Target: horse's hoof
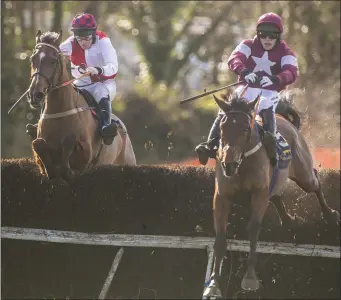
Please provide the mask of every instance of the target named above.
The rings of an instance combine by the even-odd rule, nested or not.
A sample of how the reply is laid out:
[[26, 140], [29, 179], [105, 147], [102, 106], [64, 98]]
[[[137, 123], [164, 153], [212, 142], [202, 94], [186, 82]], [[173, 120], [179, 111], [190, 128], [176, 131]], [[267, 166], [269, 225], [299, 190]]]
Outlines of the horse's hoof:
[[339, 226], [340, 222], [340, 214], [335, 210], [331, 209], [331, 210], [326, 217], [325, 215], [324, 218], [328, 224], [329, 225], [335, 226]]
[[252, 277], [247, 277], [247, 275], [246, 274], [242, 280], [241, 287], [243, 290], [250, 291], [255, 291], [259, 289], [260, 285], [260, 283], [257, 277], [256, 276]]
[[203, 297], [211, 299], [221, 299], [222, 297], [222, 295], [219, 286], [215, 279], [211, 280], [209, 285], [208, 285], [204, 291], [203, 296]]

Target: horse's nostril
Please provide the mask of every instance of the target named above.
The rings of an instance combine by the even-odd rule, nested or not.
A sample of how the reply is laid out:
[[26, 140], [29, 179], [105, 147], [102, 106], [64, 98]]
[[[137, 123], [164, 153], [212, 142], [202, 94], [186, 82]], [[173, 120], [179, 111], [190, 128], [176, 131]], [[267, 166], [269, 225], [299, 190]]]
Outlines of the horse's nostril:
[[43, 100], [44, 94], [41, 92], [36, 92], [34, 95], [35, 99], [41, 100], [42, 98]]

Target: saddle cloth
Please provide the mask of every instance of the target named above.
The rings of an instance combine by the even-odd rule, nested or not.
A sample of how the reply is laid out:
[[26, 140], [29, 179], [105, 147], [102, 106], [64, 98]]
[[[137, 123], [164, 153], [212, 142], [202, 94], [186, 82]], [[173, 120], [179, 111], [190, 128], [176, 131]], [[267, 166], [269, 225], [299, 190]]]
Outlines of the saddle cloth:
[[279, 169], [287, 168], [292, 158], [292, 153], [291, 149], [289, 145], [285, 139], [280, 133], [281, 132], [276, 131], [276, 146], [279, 159], [278, 161], [278, 165]]

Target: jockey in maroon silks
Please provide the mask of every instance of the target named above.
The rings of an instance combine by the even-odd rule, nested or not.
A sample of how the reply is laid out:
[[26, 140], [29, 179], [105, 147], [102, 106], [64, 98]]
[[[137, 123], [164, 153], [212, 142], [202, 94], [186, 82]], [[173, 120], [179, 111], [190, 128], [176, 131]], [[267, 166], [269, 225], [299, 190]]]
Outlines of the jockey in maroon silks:
[[[274, 13], [266, 13], [259, 18], [256, 28], [257, 35], [252, 39], [243, 40], [235, 49], [231, 54], [228, 60], [228, 65], [230, 69], [238, 75], [238, 80], [246, 82], [235, 90], [240, 95], [248, 83], [248, 86], [243, 96], [248, 101], [252, 101], [260, 94], [260, 100], [257, 112], [263, 120], [264, 134], [263, 142], [268, 154], [270, 161], [273, 166], [277, 163], [278, 157], [276, 149], [276, 124], [274, 112], [278, 103], [278, 93], [296, 80], [298, 76], [298, 65], [296, 55], [281, 38], [283, 30], [283, 25], [281, 17]], [[207, 141], [198, 145], [195, 150], [197, 151], [200, 163], [206, 165], [209, 157], [215, 158], [220, 138], [220, 122], [224, 114], [221, 110], [217, 116], [210, 131]]]
[[[62, 53], [70, 58], [71, 64], [71, 73], [74, 78], [78, 78], [85, 73], [90, 73], [90, 76], [74, 81], [74, 85], [81, 90], [86, 90], [93, 96], [101, 111], [101, 131], [104, 144], [110, 145], [117, 133], [117, 125], [111, 121], [112, 108], [111, 103], [116, 94], [116, 86], [115, 77], [118, 71], [118, 63], [116, 51], [107, 35], [101, 31], [97, 30], [97, 24], [93, 15], [88, 13], [80, 13], [73, 18], [71, 28], [73, 35], [64, 41], [59, 47]], [[27, 124], [26, 128], [29, 135], [35, 137], [37, 133], [36, 125]]]

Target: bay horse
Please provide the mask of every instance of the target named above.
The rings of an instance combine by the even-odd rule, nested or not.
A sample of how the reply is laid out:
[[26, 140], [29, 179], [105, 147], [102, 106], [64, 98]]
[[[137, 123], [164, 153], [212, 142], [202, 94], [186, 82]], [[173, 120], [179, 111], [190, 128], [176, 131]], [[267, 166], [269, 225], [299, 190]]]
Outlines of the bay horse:
[[[293, 225], [296, 219], [288, 214], [279, 196], [280, 189], [288, 178], [292, 180], [307, 193], [313, 192], [317, 196], [321, 209], [323, 218], [332, 225], [338, 225], [340, 218], [339, 213], [329, 207], [323, 194], [317, 170], [313, 168], [313, 159], [306, 142], [299, 130], [300, 119], [298, 113], [289, 102], [284, 93], [280, 93], [280, 98], [276, 111], [276, 119], [278, 132], [284, 137], [292, 152], [291, 160], [282, 168], [278, 169], [271, 166], [265, 149], [261, 141], [261, 126], [255, 120], [258, 98], [250, 102], [234, 93], [230, 93], [224, 100], [219, 99], [214, 95], [215, 101], [224, 113], [220, 124], [221, 134], [220, 145], [217, 152], [215, 172], [215, 188], [213, 202], [213, 211], [214, 227], [216, 235], [214, 246], [214, 265], [212, 274], [203, 295], [208, 298], [218, 298], [222, 297], [218, 282], [221, 276], [221, 265], [227, 246], [226, 236], [229, 213], [233, 197], [238, 190], [248, 190], [251, 194], [251, 216], [247, 226], [250, 244], [250, 249], [247, 264], [247, 269], [241, 283], [242, 290], [254, 291], [258, 289], [260, 284], [255, 271], [256, 259], [256, 249], [262, 221], [270, 200], [276, 208], [283, 224]], [[273, 183], [272, 178], [275, 171], [277, 172]]]
[[53, 32], [42, 32], [38, 30], [33, 54], [30, 58], [31, 64], [31, 82], [28, 97], [28, 102], [32, 108], [44, 108], [37, 126], [37, 138], [31, 142], [35, 160], [44, 178], [51, 180], [71, 181], [76, 172], [82, 172], [96, 165], [121, 164], [136, 165], [136, 160], [131, 141], [123, 123], [116, 117], [119, 124], [118, 132], [111, 145], [105, 145], [100, 137], [99, 120], [94, 118], [92, 109], [81, 94], [70, 84], [64, 84], [71, 81], [67, 72], [65, 59], [59, 48], [62, 38], [62, 29], [59, 33]]

